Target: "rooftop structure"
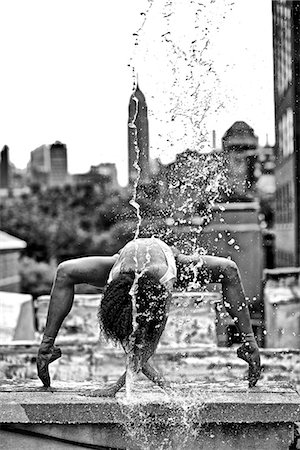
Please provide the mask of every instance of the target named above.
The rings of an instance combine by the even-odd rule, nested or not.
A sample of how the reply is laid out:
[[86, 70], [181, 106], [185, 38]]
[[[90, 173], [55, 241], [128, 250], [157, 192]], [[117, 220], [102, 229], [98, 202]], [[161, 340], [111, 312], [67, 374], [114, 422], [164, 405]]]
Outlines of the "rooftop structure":
[[17, 292], [19, 289], [20, 278], [19, 271], [19, 262], [20, 252], [27, 246], [26, 242], [20, 239], [10, 235], [6, 232], [0, 231], [0, 291], [12, 291]]
[[240, 151], [247, 150], [256, 149], [258, 145], [258, 137], [254, 134], [254, 130], [247, 123], [243, 121], [236, 121], [225, 133], [222, 139], [223, 149], [226, 150], [235, 150]]
[[236, 121], [225, 133], [222, 139], [222, 145], [225, 156], [225, 163], [227, 172], [227, 176], [232, 192], [232, 196], [240, 198], [253, 195], [255, 179], [255, 169], [257, 160], [257, 156], [258, 139], [253, 130], [246, 122], [240, 121]]

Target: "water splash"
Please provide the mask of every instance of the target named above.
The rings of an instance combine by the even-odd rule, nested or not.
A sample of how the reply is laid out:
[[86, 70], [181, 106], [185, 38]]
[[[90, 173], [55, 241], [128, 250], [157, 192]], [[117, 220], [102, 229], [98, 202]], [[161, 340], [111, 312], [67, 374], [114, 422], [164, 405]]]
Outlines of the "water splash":
[[[127, 354], [126, 369], [126, 382], [125, 386], [126, 390], [126, 397], [129, 398], [132, 396], [132, 389], [136, 378], [136, 374], [140, 369], [139, 364], [141, 363], [135, 358], [136, 334], [138, 328], [137, 315], [138, 317], [136, 299], [139, 279], [145, 272], [147, 266], [150, 262], [150, 257], [149, 248], [147, 245], [145, 263], [139, 272], [138, 270], [139, 266], [138, 261], [138, 247], [137, 240], [139, 237], [142, 220], [140, 209], [140, 205], [137, 199], [137, 191], [141, 176], [141, 168], [139, 164], [140, 156], [140, 149], [138, 143], [138, 132], [136, 122], [139, 110], [139, 100], [135, 94], [135, 90], [137, 86], [137, 76], [135, 72], [135, 64], [132, 63], [136, 53], [134, 50], [134, 54], [131, 60], [129, 66], [132, 66], [134, 81], [134, 92], [132, 98], [135, 106], [132, 120], [128, 123], [129, 128], [133, 130], [134, 134], [133, 144], [136, 156], [133, 165], [136, 171], [136, 175], [133, 186], [133, 192], [132, 197], [129, 203], [135, 210], [137, 219], [136, 229], [134, 234], [135, 248], [134, 260], [135, 264], [135, 277], [129, 293], [131, 297], [132, 307], [132, 332], [129, 338], [129, 345]], [[134, 45], [138, 47], [140, 33], [145, 25], [148, 15], [153, 3], [153, 0], [149, 0], [146, 12], [141, 12], [141, 16], [143, 17], [143, 21], [135, 33], [133, 33], [134, 40]]]
[[140, 356], [135, 354], [136, 348], [136, 341], [138, 326], [138, 321], [137, 302], [138, 282], [139, 280], [145, 272], [151, 261], [150, 251], [151, 241], [146, 245], [146, 249], [145, 260], [141, 269], [138, 270], [139, 266], [138, 257], [138, 244], [135, 239], [135, 252], [134, 256], [135, 268], [135, 277], [129, 293], [131, 297], [132, 307], [132, 332], [129, 337], [128, 347], [127, 351], [126, 360], [126, 383], [125, 381], [126, 397], [131, 399], [133, 392], [133, 387], [136, 379], [136, 375], [141, 369], [140, 365], [141, 363]]
[[[121, 398], [118, 400], [120, 405], [123, 417], [122, 424], [130, 441], [138, 448], [145, 450], [187, 450], [194, 447], [198, 435], [201, 430], [201, 424], [199, 420], [199, 414], [205, 407], [200, 396], [193, 392], [192, 394], [187, 385], [183, 385], [176, 389], [169, 388], [167, 392], [155, 391], [151, 395], [141, 387], [140, 391], [135, 393], [131, 398]], [[160, 411], [154, 406], [157, 402], [160, 406]]]
[[[144, 271], [138, 272], [138, 247], [137, 240], [139, 235], [142, 219], [140, 212], [140, 205], [137, 201], [137, 190], [141, 175], [141, 168], [139, 164], [140, 150], [138, 144], [138, 135], [136, 123], [137, 117], [138, 115], [139, 101], [135, 94], [133, 94], [132, 99], [135, 105], [134, 113], [131, 121], [128, 125], [134, 132], [134, 139], [133, 143], [136, 156], [133, 166], [136, 170], [136, 175], [133, 187], [133, 192], [132, 199], [128, 202], [136, 211], [137, 222], [134, 236], [135, 246], [134, 263], [135, 261], [135, 277], [131, 288], [129, 294], [131, 296], [132, 310], [132, 332], [128, 340], [128, 345], [126, 359], [126, 382], [125, 386], [126, 390], [126, 396], [129, 397], [132, 395], [132, 388], [135, 381], [135, 374], [139, 369], [134, 353], [136, 335], [136, 331], [138, 327], [137, 318], [137, 310], [136, 297], [138, 286], [138, 281]], [[137, 81], [134, 85], [137, 86]]]
[[[164, 67], [167, 73], [168, 85], [157, 90], [160, 110], [156, 109], [154, 101], [149, 110], [153, 117], [160, 117], [153, 127], [153, 137], [158, 136], [162, 142], [157, 145], [157, 150], [170, 148], [178, 153], [188, 148], [193, 150], [201, 165], [195, 164], [196, 160], [192, 158], [191, 170], [187, 170], [184, 176], [180, 175], [180, 163], [178, 167], [177, 176], [167, 182], [165, 188], [166, 194], [164, 198], [168, 212], [167, 218], [173, 221], [173, 225], [178, 227], [188, 225], [190, 233], [188, 237], [189, 247], [186, 251], [204, 255], [205, 251], [201, 246], [199, 237], [205, 224], [211, 219], [214, 206], [225, 183], [224, 165], [221, 156], [216, 154], [203, 156], [207, 142], [207, 133], [205, 127], [205, 119], [210, 110], [216, 112], [223, 104], [213, 97], [218, 78], [212, 63], [205, 55], [209, 44], [209, 30], [204, 31], [203, 36], [199, 35], [199, 22], [206, 15], [206, 5], [192, 0], [188, 3], [197, 10], [192, 16], [194, 23], [192, 31], [198, 33], [198, 37], [189, 41], [180, 39], [172, 29], [173, 21], [179, 19], [174, 1], [166, 0], [161, 3], [148, 0], [149, 9], [142, 15], [143, 23], [134, 35], [135, 61], [131, 60], [129, 65], [132, 69], [135, 78], [135, 69], [138, 65], [137, 48], [142, 51], [140, 36], [145, 30], [145, 25], [148, 14], [154, 3], [159, 8], [162, 4], [164, 29], [158, 40], [159, 49], [163, 44], [165, 51], [163, 65], [156, 60], [152, 67]], [[128, 376], [126, 380], [126, 398], [120, 401], [124, 414], [124, 426], [128, 434], [137, 446], [144, 449], [160, 449], [164, 450], [174, 448], [172, 433], [168, 434], [168, 430], [175, 430], [180, 436], [181, 448], [189, 448], [188, 439], [195, 434], [193, 415], [199, 406], [194, 396], [179, 396], [176, 390], [169, 393], [166, 402], [171, 405], [165, 429], [165, 439], [155, 435], [157, 428], [156, 418], [143, 405], [143, 399], [132, 391], [131, 387], [135, 380], [134, 373], [131, 369], [132, 360], [128, 365]], [[136, 120], [138, 112], [138, 99], [134, 95], [135, 113], [129, 125], [134, 131], [134, 146], [136, 157], [133, 165], [136, 170], [136, 176], [133, 188], [133, 196], [129, 203], [135, 209], [137, 220], [134, 241], [140, 236], [142, 220], [141, 209], [137, 193], [141, 172], [139, 164], [140, 150], [138, 146]], [[138, 271], [137, 250], [136, 246], [136, 274], [131, 291], [133, 314], [133, 330], [130, 350], [134, 349], [137, 325], [136, 291], [140, 275]], [[196, 199], [201, 197], [206, 206], [201, 212], [201, 223], [196, 224], [191, 220], [195, 215]], [[162, 230], [155, 230], [159, 237], [167, 241], [174, 239], [172, 227]], [[213, 87], [204, 86], [206, 78], [212, 80]], [[182, 237], [180, 234], [174, 238], [178, 244]], [[195, 289], [197, 274], [194, 273], [193, 286]], [[151, 43], [155, 52], [155, 36]], [[153, 228], [149, 227], [148, 233], [153, 234]], [[149, 57], [149, 50], [143, 52]], [[208, 4], [212, 5], [216, 2], [212, 0]], [[160, 134], [162, 126], [165, 134]]]
[[[133, 187], [133, 193], [132, 198], [128, 203], [136, 210], [137, 222], [136, 230], [135, 232], [134, 239], [138, 239], [142, 218], [140, 212], [140, 206], [137, 200], [137, 190], [141, 175], [141, 168], [139, 164], [140, 153], [140, 149], [138, 145], [138, 134], [137, 130], [136, 121], [138, 115], [139, 101], [135, 94], [133, 92], [132, 100], [134, 101], [135, 107], [134, 113], [132, 119], [128, 124], [128, 127], [134, 130], [134, 139], [133, 143], [136, 156], [133, 166], [136, 170], [136, 175]], [[135, 87], [137, 84], [135, 82]]]

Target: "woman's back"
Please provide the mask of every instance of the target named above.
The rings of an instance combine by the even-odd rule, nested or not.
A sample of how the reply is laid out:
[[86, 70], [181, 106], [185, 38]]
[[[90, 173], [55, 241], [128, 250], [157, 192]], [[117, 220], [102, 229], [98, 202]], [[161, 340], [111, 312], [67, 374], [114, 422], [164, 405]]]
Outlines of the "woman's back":
[[171, 251], [165, 243], [154, 237], [149, 238], [139, 238], [129, 242], [124, 246], [120, 252], [119, 257], [111, 271], [111, 278], [113, 279], [119, 272], [127, 272], [132, 270], [138, 273], [141, 273], [145, 271], [150, 273], [158, 277], [158, 279], [162, 278], [168, 268], [168, 263], [164, 249], [168, 249]]

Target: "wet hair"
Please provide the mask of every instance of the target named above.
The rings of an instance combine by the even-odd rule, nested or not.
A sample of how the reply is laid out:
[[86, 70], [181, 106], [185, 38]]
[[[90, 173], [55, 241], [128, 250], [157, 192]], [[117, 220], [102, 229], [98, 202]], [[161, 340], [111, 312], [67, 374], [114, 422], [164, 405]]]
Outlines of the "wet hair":
[[[133, 317], [132, 310], [132, 298], [129, 293], [133, 284], [135, 277], [135, 271], [121, 272], [105, 289], [98, 313], [100, 328], [106, 338], [115, 342], [121, 342], [129, 338], [133, 331], [132, 321]], [[167, 301], [169, 294], [165, 287], [159, 283], [158, 278], [151, 274], [146, 272], [138, 280], [136, 295], [137, 324], [139, 329], [142, 330], [144, 337], [150, 340], [154, 339], [158, 330], [166, 318], [167, 312]]]

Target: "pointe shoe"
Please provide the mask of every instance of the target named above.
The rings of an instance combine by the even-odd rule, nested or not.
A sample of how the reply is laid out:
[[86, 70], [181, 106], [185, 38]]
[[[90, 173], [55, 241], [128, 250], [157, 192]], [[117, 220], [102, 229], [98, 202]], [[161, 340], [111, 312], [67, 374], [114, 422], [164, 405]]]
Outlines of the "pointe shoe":
[[40, 351], [39, 352], [37, 358], [37, 368], [38, 376], [42, 382], [44, 386], [48, 388], [49, 387], [51, 382], [48, 368], [49, 364], [61, 357], [62, 353], [60, 348], [55, 346], [54, 346], [50, 348], [48, 352]]
[[261, 369], [259, 350], [257, 346], [249, 343], [245, 343], [237, 349], [237, 356], [245, 361], [249, 364], [248, 379], [250, 388], [255, 386], [260, 377]]

